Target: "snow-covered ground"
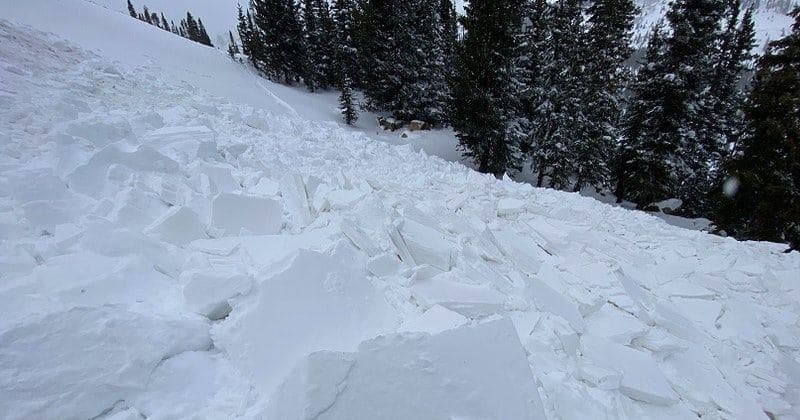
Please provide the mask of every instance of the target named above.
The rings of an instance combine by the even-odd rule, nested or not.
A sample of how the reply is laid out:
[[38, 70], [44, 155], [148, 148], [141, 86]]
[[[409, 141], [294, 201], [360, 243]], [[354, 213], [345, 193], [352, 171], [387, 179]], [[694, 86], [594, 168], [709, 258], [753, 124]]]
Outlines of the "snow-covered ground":
[[674, 227], [650, 215], [609, 206], [592, 199], [481, 175], [462, 165], [372, 138], [367, 118], [361, 131], [340, 126], [332, 100], [262, 81], [217, 51], [182, 39], [82, 0], [0, 0], [0, 306], [7, 315], [0, 320], [0, 418], [5, 419], [219, 419], [432, 419], [741, 418], [800, 418], [800, 254], [783, 254], [782, 244], [745, 243]]

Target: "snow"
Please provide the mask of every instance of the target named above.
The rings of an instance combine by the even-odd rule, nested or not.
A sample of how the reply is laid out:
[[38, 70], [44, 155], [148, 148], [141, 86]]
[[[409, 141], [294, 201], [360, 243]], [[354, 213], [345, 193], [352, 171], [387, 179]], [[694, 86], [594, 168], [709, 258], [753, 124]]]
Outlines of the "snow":
[[[463, 327], [431, 336], [427, 334], [396, 334], [378, 337], [361, 344], [355, 353], [339, 353], [327, 352], [311, 354], [295, 371], [277, 394], [276, 402], [267, 418], [326, 419], [374, 418], [431, 420], [449, 418], [544, 419], [544, 413], [521, 346], [510, 320], [496, 320], [472, 327]], [[286, 400], [293, 403], [287, 407]]]
[[332, 93], [310, 94], [262, 80], [223, 55], [84, 0], [0, 1], [0, 305], [7, 315], [0, 320], [0, 418], [378, 418], [567, 418], [747, 418], [800, 416], [800, 290], [797, 286], [800, 256], [775, 244], [737, 241], [672, 226], [651, 215], [605, 204], [596, 200], [482, 175], [458, 163], [431, 156], [434, 149], [453, 150], [448, 131], [414, 132], [401, 143], [397, 133], [374, 133], [372, 122], [353, 129], [339, 124]]

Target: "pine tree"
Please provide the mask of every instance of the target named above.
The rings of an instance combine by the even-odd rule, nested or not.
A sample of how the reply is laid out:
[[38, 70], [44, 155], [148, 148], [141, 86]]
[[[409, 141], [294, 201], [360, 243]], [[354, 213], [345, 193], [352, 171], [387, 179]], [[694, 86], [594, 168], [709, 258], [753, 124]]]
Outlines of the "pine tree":
[[211, 42], [210, 38], [205, 29], [201, 19], [198, 18], [197, 24], [198, 26], [198, 38], [197, 42], [201, 43], [201, 44], [213, 47], [213, 45]]
[[[697, 191], [712, 181], [712, 156], [718, 153], [720, 145], [715, 134], [716, 118], [713, 94], [710, 90], [720, 56], [719, 51], [723, 34], [722, 23], [731, 4], [714, 0], [675, 0], [666, 15], [671, 29], [668, 36], [658, 36], [662, 51], [650, 55], [638, 77], [626, 123], [624, 151], [617, 171], [622, 175], [618, 180], [618, 199], [626, 199], [636, 202], [641, 209], [653, 202], [675, 197], [690, 203], [692, 197], [701, 195]], [[693, 212], [698, 210], [690, 205], [681, 210]]]
[[231, 58], [235, 58], [240, 52], [239, 48], [233, 36], [231, 31], [229, 31], [229, 40], [228, 53]]
[[171, 28], [169, 23], [162, 12], [161, 15], [161, 28], [167, 31], [171, 31]]
[[150, 23], [155, 26], [160, 28], [160, 19], [157, 13], [156, 12], [152, 12], [151, 14]]
[[589, 16], [585, 42], [587, 58], [584, 70], [586, 88], [584, 92], [583, 106], [587, 120], [586, 133], [578, 142], [576, 149], [576, 165], [574, 172], [577, 178], [574, 190], [578, 191], [587, 184], [600, 189], [609, 186], [611, 178], [611, 161], [621, 137], [620, 126], [624, 100], [624, 91], [630, 75], [625, 62], [632, 55], [631, 42], [633, 23], [637, 10], [633, 0], [596, 0], [587, 10]]
[[373, 0], [365, 2], [356, 22], [359, 51], [359, 67], [363, 69], [361, 77], [362, 87], [370, 109], [391, 111], [394, 116], [404, 120], [419, 119], [435, 125], [443, 122], [448, 94], [447, 71], [444, 60], [441, 24], [437, 3], [426, 0]]
[[346, 75], [353, 87], [359, 86], [358, 77], [360, 73], [358, 62], [358, 49], [356, 45], [355, 24], [356, 4], [354, 0], [335, 0], [332, 9], [334, 24], [334, 35], [335, 43], [334, 60], [335, 78], [337, 84], [342, 84]]
[[142, 20], [150, 24], [154, 24], [153, 23], [151, 19], [151, 15], [146, 5], [144, 6], [143, 7], [143, 12], [141, 17], [139, 18]]
[[717, 193], [717, 204], [714, 216], [717, 227], [740, 239], [788, 242], [793, 249], [800, 250], [800, 112], [800, 7], [791, 12], [795, 22], [789, 35], [769, 45], [766, 55], [759, 60], [749, 104], [746, 109], [748, 129], [736, 151], [736, 156], [725, 168], [727, 179]]
[[353, 102], [353, 98], [352, 83], [348, 75], [344, 75], [340, 87], [341, 93], [339, 97], [339, 102], [342, 116], [346, 124], [352, 125], [358, 120], [358, 115]]
[[186, 25], [186, 34], [187, 38], [193, 41], [198, 42], [200, 41], [200, 32], [197, 23], [193, 17], [190, 12], [187, 12], [185, 21]]
[[335, 83], [334, 65], [335, 43], [334, 24], [326, 0], [304, 0], [303, 19], [307, 49], [308, 66], [305, 78], [306, 86], [312, 91], [318, 88], [326, 89]]
[[455, 73], [452, 83], [452, 113], [450, 120], [465, 156], [472, 158], [477, 165], [479, 171], [499, 176], [516, 165], [518, 159], [517, 118], [518, 103], [515, 90], [515, 83], [518, 48], [517, 41], [522, 22], [523, 0], [499, 0], [491, 2], [480, 1], [470, 3], [466, 8], [466, 15], [463, 21], [466, 36], [457, 49]]
[[[537, 58], [528, 60], [537, 63], [538, 70], [528, 69], [526, 76], [533, 77], [529, 100], [531, 111], [527, 120], [527, 138], [525, 148], [532, 159], [533, 168], [538, 174], [537, 185], [541, 186], [546, 175], [551, 187], [562, 189], [572, 188], [571, 177], [577, 173], [580, 184], [590, 178], [587, 173], [581, 173], [581, 168], [578, 161], [579, 157], [589, 160], [591, 147], [587, 141], [588, 123], [587, 110], [582, 102], [584, 93], [587, 88], [585, 66], [586, 47], [583, 41], [583, 20], [580, 0], [560, 0], [545, 9], [546, 42], [535, 45], [536, 50], [528, 49], [527, 54], [538, 54]], [[536, 24], [531, 30], [541, 30], [541, 24]], [[528, 37], [540, 37], [541, 35], [532, 34]]]
[[446, 70], [448, 77], [452, 76], [454, 68], [455, 56], [455, 49], [457, 44], [458, 32], [458, 16], [454, 5], [451, 0], [440, 0], [438, 9], [441, 49]]
[[138, 15], [135, 9], [130, 0], [127, 0], [127, 6], [129, 13], [131, 17], [136, 18], [138, 17]]
[[302, 26], [299, 16], [299, 11], [293, 0], [254, 0], [252, 4], [253, 8], [253, 22], [261, 42], [257, 46], [257, 60], [263, 62], [264, 69], [271, 78], [291, 84], [301, 81], [305, 73], [306, 68], [305, 45]]
[[250, 26], [248, 23], [250, 20], [249, 10], [246, 18], [241, 5], [239, 4], [237, 8], [238, 17], [237, 30], [242, 46], [242, 53], [246, 56], [251, 57], [252, 34], [250, 30]]

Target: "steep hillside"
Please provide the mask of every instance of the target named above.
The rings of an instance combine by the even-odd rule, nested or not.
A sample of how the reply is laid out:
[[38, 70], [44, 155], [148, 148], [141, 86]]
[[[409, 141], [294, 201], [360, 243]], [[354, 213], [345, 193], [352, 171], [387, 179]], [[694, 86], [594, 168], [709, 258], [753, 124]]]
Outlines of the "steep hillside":
[[0, 305], [8, 314], [0, 320], [0, 419], [226, 419], [397, 419], [776, 418], [800, 417], [800, 253], [783, 254], [783, 245], [737, 241], [670, 226], [653, 216], [606, 205], [595, 200], [490, 177], [405, 146], [393, 146], [334, 122], [336, 112], [329, 96], [309, 94], [263, 81], [216, 50], [184, 40], [111, 10], [80, 0], [0, 1]]

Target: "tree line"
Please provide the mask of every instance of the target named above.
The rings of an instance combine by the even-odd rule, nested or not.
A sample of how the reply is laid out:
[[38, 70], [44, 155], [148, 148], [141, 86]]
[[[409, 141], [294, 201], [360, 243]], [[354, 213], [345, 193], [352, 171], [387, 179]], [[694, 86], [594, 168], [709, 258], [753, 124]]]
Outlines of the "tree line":
[[181, 19], [180, 24], [176, 25], [173, 20], [168, 21], [163, 13], [158, 13], [150, 11], [146, 5], [143, 8], [142, 12], [137, 12], [130, 0], [127, 0], [127, 6], [130, 16], [152, 25], [180, 36], [213, 48], [213, 45], [200, 18], [196, 20], [188, 10], [185, 18]]
[[718, 230], [739, 238], [791, 242], [795, 248], [800, 240], [800, 181], [798, 83], [800, 23], [783, 39], [770, 43], [762, 58], [754, 57], [753, 8], [744, 8], [739, 0], [673, 0], [664, 20], [652, 29], [643, 57], [634, 60], [631, 45], [633, 23], [638, 11], [633, 0], [472, 0], [459, 18], [451, 0], [335, 0], [331, 5], [325, 0], [251, 0], [247, 7], [238, 6], [238, 28], [241, 50], [230, 33], [230, 54], [243, 53], [257, 70], [272, 80], [316, 90], [339, 89], [344, 121], [351, 124], [358, 116], [353, 91], [363, 92], [362, 108], [390, 113], [400, 121], [421, 120], [433, 126], [452, 126], [462, 150], [482, 172], [498, 175], [531, 171], [537, 185], [572, 191], [593, 188], [646, 210], [667, 199], [680, 198], [679, 215], [704, 216], [713, 220]]

